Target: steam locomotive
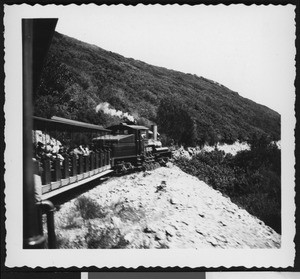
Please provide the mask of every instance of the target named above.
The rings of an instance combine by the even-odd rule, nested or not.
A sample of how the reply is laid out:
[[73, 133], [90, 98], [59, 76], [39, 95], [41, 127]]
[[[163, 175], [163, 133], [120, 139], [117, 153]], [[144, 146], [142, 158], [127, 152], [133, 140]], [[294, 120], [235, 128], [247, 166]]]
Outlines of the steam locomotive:
[[159, 134], [158, 134], [156, 125], [152, 125], [152, 132], [148, 127], [133, 124], [121, 123], [121, 124], [108, 127], [112, 132], [111, 134], [98, 137], [93, 139], [93, 143], [97, 146], [103, 149], [108, 148], [111, 150], [111, 165], [117, 174], [123, 173], [130, 170], [137, 169], [150, 169], [158, 165], [165, 165], [165, 164], [171, 156], [170, 150], [166, 147], [162, 147], [161, 143], [158, 139]]

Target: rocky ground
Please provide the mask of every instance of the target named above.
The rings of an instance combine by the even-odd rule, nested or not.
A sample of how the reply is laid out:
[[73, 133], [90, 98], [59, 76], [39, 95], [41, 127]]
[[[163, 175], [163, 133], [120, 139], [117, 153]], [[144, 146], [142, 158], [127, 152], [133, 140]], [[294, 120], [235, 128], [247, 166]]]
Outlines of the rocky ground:
[[207, 248], [280, 248], [281, 236], [261, 221], [233, 203], [219, 192], [213, 189], [203, 182], [194, 177], [183, 172], [178, 168], [169, 163], [168, 167], [161, 167], [152, 171], [143, 172], [112, 178], [77, 198], [62, 205], [55, 215], [58, 241], [60, 248], [192, 248], [196, 249]]

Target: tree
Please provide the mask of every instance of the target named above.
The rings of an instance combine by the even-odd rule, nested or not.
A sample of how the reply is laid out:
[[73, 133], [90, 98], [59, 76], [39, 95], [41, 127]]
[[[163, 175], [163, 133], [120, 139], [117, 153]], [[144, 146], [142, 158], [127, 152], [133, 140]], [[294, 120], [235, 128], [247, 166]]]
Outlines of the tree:
[[158, 108], [157, 115], [157, 122], [160, 127], [160, 130], [164, 132], [167, 136], [173, 139], [176, 143], [180, 145], [191, 146], [195, 145], [197, 132], [196, 120], [192, 119], [188, 112], [188, 109], [181, 104], [183, 103], [169, 97], [162, 99], [162, 100]]

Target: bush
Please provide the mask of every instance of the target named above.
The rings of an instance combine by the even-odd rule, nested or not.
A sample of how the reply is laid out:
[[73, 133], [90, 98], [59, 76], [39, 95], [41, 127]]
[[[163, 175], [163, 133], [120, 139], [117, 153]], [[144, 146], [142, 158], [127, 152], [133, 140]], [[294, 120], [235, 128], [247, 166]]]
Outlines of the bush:
[[80, 196], [76, 201], [75, 205], [77, 210], [79, 211], [83, 219], [85, 220], [97, 218], [104, 218], [106, 215], [104, 211], [98, 203], [90, 198], [89, 198], [85, 196]]
[[281, 233], [281, 173], [281, 154], [279, 149], [273, 144], [267, 141], [266, 138], [254, 138], [251, 150], [238, 152], [236, 156], [227, 155], [222, 151], [214, 150], [216, 151], [199, 153], [190, 160], [183, 158], [176, 159], [175, 163], [184, 171], [199, 178], [215, 189], [218, 190], [226, 196], [230, 197], [232, 201], [244, 208], [250, 213], [256, 216], [273, 228], [277, 232]]
[[89, 223], [88, 230], [88, 231], [85, 237], [86, 242], [87, 244], [87, 248], [96, 249], [100, 248], [103, 249], [116, 249], [125, 248], [127, 244], [127, 243], [123, 236], [118, 228], [101, 228], [95, 227], [90, 224]]

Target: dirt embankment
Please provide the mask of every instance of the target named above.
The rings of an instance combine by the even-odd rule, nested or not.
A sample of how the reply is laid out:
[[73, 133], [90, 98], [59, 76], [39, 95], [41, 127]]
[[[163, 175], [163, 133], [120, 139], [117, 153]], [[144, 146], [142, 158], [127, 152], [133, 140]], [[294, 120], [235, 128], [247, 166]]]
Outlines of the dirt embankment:
[[[281, 236], [261, 221], [233, 203], [219, 192], [213, 189], [203, 182], [194, 177], [183, 172], [178, 168], [170, 164], [168, 167], [162, 167], [152, 171], [136, 173], [117, 178], [113, 178], [84, 194], [80, 204], [78, 200], [73, 200], [63, 205], [56, 213], [55, 218], [60, 248], [196, 248], [280, 248]], [[87, 200], [92, 202], [94, 209], [88, 209]], [[88, 210], [92, 211], [87, 214]]]

